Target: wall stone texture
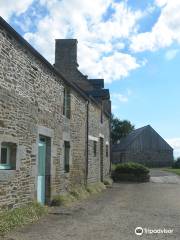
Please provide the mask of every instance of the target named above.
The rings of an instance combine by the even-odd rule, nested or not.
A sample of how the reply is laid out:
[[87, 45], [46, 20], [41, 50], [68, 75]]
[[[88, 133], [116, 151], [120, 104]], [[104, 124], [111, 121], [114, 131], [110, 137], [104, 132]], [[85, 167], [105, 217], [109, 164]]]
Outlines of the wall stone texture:
[[[13, 142], [17, 144], [16, 170], [0, 170], [0, 209], [8, 209], [14, 207], [18, 207], [29, 202], [37, 199], [37, 179], [38, 157], [38, 144], [39, 134], [43, 132], [51, 139], [51, 166], [50, 183], [51, 199], [58, 194], [62, 194], [77, 185], [84, 185], [86, 182], [86, 153], [87, 105], [87, 100], [81, 96], [78, 92], [71, 88], [71, 118], [67, 119], [63, 114], [63, 90], [67, 83], [41, 61], [35, 55], [19, 42], [4, 28], [0, 26], [0, 142]], [[109, 176], [110, 156], [106, 157], [105, 150], [106, 143], [109, 144], [109, 119], [104, 113], [104, 120], [101, 125], [100, 120], [101, 109], [90, 100], [89, 107], [89, 135], [97, 138], [99, 143], [99, 137], [103, 134], [104, 142], [104, 167], [103, 171], [104, 177]], [[100, 169], [99, 146], [97, 144], [97, 158], [93, 157], [92, 141], [89, 139], [88, 150], [89, 157], [88, 171], [88, 183], [100, 181]], [[64, 141], [70, 141], [70, 173], [64, 173], [64, 156], [63, 147]]]

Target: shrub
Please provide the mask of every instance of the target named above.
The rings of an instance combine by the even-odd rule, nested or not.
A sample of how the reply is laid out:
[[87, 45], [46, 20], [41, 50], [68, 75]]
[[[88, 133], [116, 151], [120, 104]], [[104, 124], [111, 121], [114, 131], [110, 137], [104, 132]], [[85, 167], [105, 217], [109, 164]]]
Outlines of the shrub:
[[172, 168], [176, 168], [180, 169], [180, 157], [178, 158], [177, 159], [174, 163], [173, 162]]
[[112, 177], [114, 181], [129, 181], [142, 182], [149, 181], [149, 169], [144, 166], [144, 165], [132, 162], [128, 162], [128, 163], [117, 164], [115, 167], [115, 168], [112, 173]]

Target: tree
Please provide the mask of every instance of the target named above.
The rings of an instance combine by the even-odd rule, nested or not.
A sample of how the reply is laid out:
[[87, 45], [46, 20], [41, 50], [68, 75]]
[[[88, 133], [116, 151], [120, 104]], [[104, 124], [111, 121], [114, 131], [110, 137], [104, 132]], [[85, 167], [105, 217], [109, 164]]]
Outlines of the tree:
[[132, 125], [130, 121], [126, 120], [122, 120], [121, 122], [121, 120], [117, 118], [112, 115], [111, 122], [111, 136], [112, 142], [113, 144], [118, 142], [118, 140], [119, 140], [123, 137], [127, 136], [133, 129], [134, 131], [134, 125]]

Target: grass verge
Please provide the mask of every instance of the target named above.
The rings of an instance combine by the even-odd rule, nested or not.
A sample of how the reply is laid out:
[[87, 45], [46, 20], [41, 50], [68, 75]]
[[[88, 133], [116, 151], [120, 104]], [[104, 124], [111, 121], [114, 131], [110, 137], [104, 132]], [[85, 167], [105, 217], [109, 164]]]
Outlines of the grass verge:
[[2, 236], [4, 235], [11, 230], [12, 230], [17, 227], [26, 225], [27, 224], [32, 223], [38, 220], [41, 216], [45, 215], [48, 211], [48, 208], [41, 205], [37, 203], [32, 203], [20, 208], [16, 208], [11, 210], [4, 211], [0, 213], [0, 236]]
[[[20, 227], [37, 221], [39, 218], [48, 213], [48, 207], [40, 205], [41, 204], [36, 203], [32, 203], [22, 207], [0, 212], [0, 236], [3, 236], [10, 231], [18, 227]], [[53, 207], [54, 206], [69, 206], [74, 202], [88, 198], [90, 195], [99, 193], [105, 189], [106, 189], [106, 186], [102, 183], [97, 183], [93, 184], [89, 184], [86, 188], [84, 187], [77, 187], [72, 189], [69, 193], [62, 195], [55, 196], [52, 202]], [[106, 185], [110, 184], [108, 181]]]
[[180, 169], [168, 168], [164, 168], [161, 170], [170, 172], [174, 173], [178, 175], [180, 175]]
[[89, 184], [86, 188], [84, 187], [76, 187], [70, 190], [69, 193], [67, 193], [63, 195], [59, 195], [55, 196], [53, 200], [52, 201], [52, 206], [69, 206], [73, 203], [79, 200], [87, 199], [90, 195], [99, 193], [105, 189], [106, 189], [106, 186], [102, 183], [97, 183], [93, 184]]

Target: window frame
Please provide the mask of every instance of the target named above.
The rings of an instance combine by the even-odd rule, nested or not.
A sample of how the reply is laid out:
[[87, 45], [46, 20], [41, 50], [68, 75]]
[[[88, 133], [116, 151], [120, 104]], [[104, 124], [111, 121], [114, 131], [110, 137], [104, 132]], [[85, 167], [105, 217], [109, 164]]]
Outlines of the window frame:
[[1, 146], [1, 158], [2, 156], [2, 149], [7, 149], [7, 154], [6, 158], [7, 156], [6, 163], [2, 163], [2, 161], [1, 163], [2, 159], [0, 159], [0, 165], [6, 165], [10, 164], [10, 147], [8, 146]]
[[106, 157], [109, 157], [109, 146], [110, 145], [106, 144]]
[[71, 113], [71, 95], [70, 88], [66, 87], [64, 87], [63, 92], [63, 114], [66, 118], [70, 119]]
[[100, 121], [102, 125], [103, 123], [103, 108], [101, 108], [101, 112]]
[[[4, 142], [0, 142], [0, 170], [14, 170], [16, 169], [17, 157], [17, 144], [13, 142], [8, 142], [10, 141], [6, 142], [6, 141]], [[7, 150], [6, 159], [6, 163], [2, 163], [2, 149], [6, 149]], [[15, 155], [13, 155], [13, 154], [15, 150]], [[14, 160], [13, 158], [12, 156], [14, 156]]]
[[[65, 173], [69, 173], [70, 171], [70, 141], [64, 141], [64, 171]], [[68, 165], [67, 162], [67, 156], [68, 158]], [[68, 152], [68, 156], [66, 155]]]
[[97, 157], [97, 141], [93, 141], [93, 153], [94, 157]]

